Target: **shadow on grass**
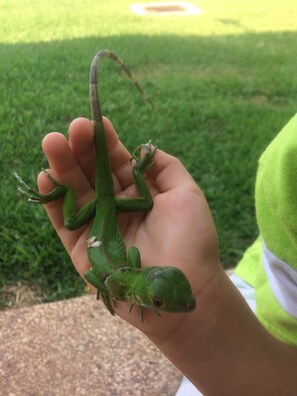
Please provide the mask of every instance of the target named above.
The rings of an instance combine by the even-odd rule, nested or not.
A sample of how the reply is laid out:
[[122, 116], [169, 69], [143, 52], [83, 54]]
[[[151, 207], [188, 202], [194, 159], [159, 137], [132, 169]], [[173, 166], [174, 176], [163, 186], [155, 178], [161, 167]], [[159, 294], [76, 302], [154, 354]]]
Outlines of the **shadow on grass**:
[[148, 36], [93, 37], [68, 41], [31, 44], [0, 45], [0, 86], [0, 127], [2, 184], [0, 205], [1, 221], [1, 239], [0, 256], [2, 281], [32, 280], [50, 289], [50, 299], [70, 297], [82, 291], [83, 285], [51, 228], [41, 208], [29, 206], [16, 192], [16, 183], [11, 176], [13, 170], [17, 170], [26, 180], [33, 181], [41, 166], [46, 166], [39, 143], [47, 131], [58, 130], [66, 133], [69, 122], [77, 116], [90, 116], [88, 97], [88, 76], [90, 63], [95, 52], [102, 48], [110, 48], [122, 58], [160, 110], [161, 116], [152, 112], [118, 71], [116, 66], [107, 60], [103, 63], [100, 84], [103, 112], [111, 118], [122, 139], [130, 149], [149, 138], [162, 149], [180, 157], [204, 190], [211, 206], [220, 237], [222, 260], [226, 266], [235, 264], [244, 250], [257, 234], [253, 205], [253, 186], [258, 156], [270, 140], [296, 111], [297, 82], [294, 77], [297, 66], [295, 53], [296, 33], [275, 33], [204, 37]]

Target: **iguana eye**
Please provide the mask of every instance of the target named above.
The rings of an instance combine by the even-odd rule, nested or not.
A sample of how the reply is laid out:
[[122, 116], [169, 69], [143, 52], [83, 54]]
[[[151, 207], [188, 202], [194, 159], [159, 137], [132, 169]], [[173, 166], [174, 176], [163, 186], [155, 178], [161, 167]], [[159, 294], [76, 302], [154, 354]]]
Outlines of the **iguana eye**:
[[162, 308], [164, 306], [164, 302], [156, 297], [152, 297], [152, 302], [155, 308]]

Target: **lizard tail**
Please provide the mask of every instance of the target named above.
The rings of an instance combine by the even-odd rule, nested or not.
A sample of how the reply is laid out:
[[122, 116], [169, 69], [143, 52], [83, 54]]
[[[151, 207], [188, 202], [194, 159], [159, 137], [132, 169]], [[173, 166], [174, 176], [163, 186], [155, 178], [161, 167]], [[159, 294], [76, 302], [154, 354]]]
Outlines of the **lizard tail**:
[[126, 75], [146, 101], [154, 108], [155, 107], [152, 101], [148, 98], [146, 96], [141, 88], [137, 82], [133, 77], [129, 69], [127, 68], [119, 57], [111, 51], [107, 49], [101, 49], [94, 57], [91, 66], [90, 71], [89, 84], [90, 106], [91, 104], [92, 119], [100, 123], [102, 122], [102, 116], [98, 88], [98, 66], [102, 58], [107, 57], [114, 61]]

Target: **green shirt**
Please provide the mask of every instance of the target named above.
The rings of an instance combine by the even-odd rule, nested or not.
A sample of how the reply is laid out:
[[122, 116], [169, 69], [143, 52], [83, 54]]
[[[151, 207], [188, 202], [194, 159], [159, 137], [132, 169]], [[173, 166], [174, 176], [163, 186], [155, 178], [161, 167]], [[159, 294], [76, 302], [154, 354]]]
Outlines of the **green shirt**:
[[254, 287], [256, 299], [256, 314], [265, 327], [275, 336], [284, 342], [297, 346], [297, 115], [295, 115], [276, 137], [263, 153], [260, 159], [257, 175], [255, 196], [257, 220], [260, 236], [251, 247], [247, 250], [235, 271], [237, 275]]

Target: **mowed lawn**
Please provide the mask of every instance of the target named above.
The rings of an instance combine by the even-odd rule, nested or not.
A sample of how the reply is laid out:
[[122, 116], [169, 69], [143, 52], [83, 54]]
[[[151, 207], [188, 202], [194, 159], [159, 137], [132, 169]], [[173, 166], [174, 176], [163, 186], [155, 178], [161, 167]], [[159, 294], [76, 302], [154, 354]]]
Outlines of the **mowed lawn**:
[[[257, 235], [254, 208], [254, 183], [258, 157], [268, 143], [297, 110], [296, 3], [290, 0], [264, 0], [250, 1], [236, 0], [191, 1], [203, 10], [203, 14], [192, 16], [139, 16], [132, 13], [127, 0], [101, 1], [54, 0], [49, 3], [36, 0], [0, 0], [0, 153], [1, 175], [0, 202], [0, 286], [26, 282], [40, 290], [44, 302], [75, 296], [84, 292], [84, 286], [54, 232], [41, 206], [29, 205], [24, 197], [17, 193], [17, 183], [13, 176], [15, 170], [30, 184], [35, 185], [36, 176], [41, 168], [47, 166], [41, 150], [42, 137], [49, 131], [59, 131], [67, 135], [67, 128], [72, 119], [81, 116], [90, 117], [88, 94], [88, 77], [90, 63], [95, 53], [102, 48], [112, 49], [122, 58], [146, 93], [155, 103], [160, 112], [153, 112], [113, 62], [105, 60], [101, 68], [100, 87], [103, 113], [111, 119], [124, 143], [131, 149], [150, 139], [160, 148], [179, 157], [205, 192], [218, 229], [222, 262], [226, 268], [236, 264], [244, 251]], [[3, 308], [7, 303], [6, 297], [0, 297], [0, 304]]]

